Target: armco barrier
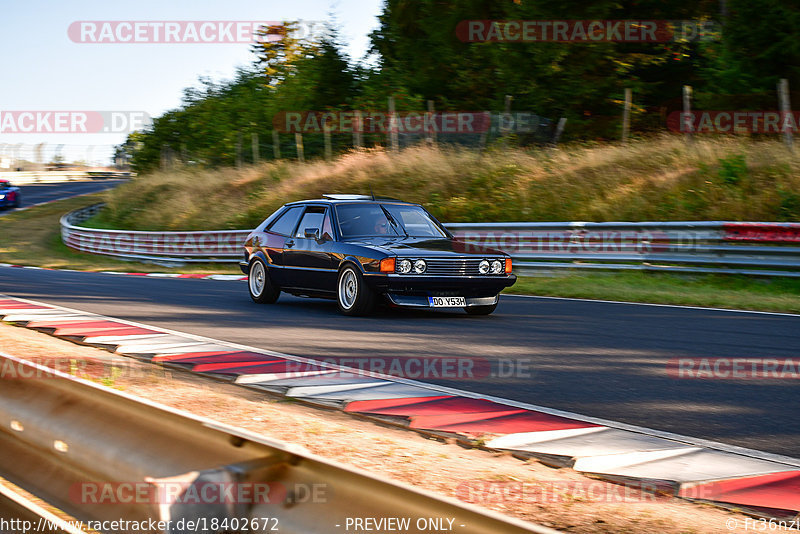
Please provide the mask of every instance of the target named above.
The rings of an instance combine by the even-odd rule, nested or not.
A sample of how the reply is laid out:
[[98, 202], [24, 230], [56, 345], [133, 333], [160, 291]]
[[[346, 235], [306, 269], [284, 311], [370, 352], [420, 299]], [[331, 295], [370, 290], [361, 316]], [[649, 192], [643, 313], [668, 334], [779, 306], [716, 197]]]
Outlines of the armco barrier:
[[479, 250], [483, 247], [503, 250], [513, 257], [516, 271], [524, 272], [569, 268], [577, 269], [652, 270], [682, 272], [708, 272], [779, 276], [800, 276], [800, 247], [790, 245], [800, 240], [800, 223], [735, 223], [719, 221], [698, 221], [694, 222], [607, 222], [601, 223], [579, 222], [529, 223], [455, 223], [446, 225], [457, 237], [467, 243], [465, 249]]
[[95, 215], [102, 207], [101, 203], [69, 213], [61, 218], [62, 241], [69, 247], [84, 252], [106, 255], [128, 260], [148, 261], [157, 263], [218, 262], [227, 262], [238, 261], [242, 254], [242, 243], [250, 230], [182, 232], [151, 232], [108, 230], [82, 227], [76, 225]]
[[[715, 221], [691, 222], [628, 222], [454, 223], [446, 225], [463, 243], [464, 251], [479, 250], [484, 247], [506, 251], [514, 258], [515, 271], [525, 274], [557, 269], [653, 270], [679, 272], [710, 272], [755, 275], [800, 277], [800, 223], [746, 223]], [[237, 262], [242, 254], [242, 244], [249, 230], [186, 232], [145, 232], [108, 230], [80, 227], [79, 223], [94, 215], [103, 205], [99, 204], [66, 214], [61, 220], [62, 238], [65, 244], [77, 250], [127, 259], [170, 264], [193, 262]]]
[[[422, 534], [434, 530], [425, 526], [424, 518], [451, 519], [452, 530], [464, 534], [500, 533], [517, 534], [530, 533], [555, 534], [555, 530], [476, 508], [321, 458], [298, 446], [277, 441], [127, 395], [0, 352], [0, 368], [17, 370], [1, 378], [0, 402], [0, 476], [88, 525], [102, 524], [108, 527], [90, 527], [91, 531], [175, 534], [185, 532], [223, 532], [340, 533], [350, 517], [413, 518], [405, 532]], [[0, 509], [31, 519], [34, 525], [44, 526], [46, 517], [14, 496], [0, 493]], [[52, 532], [66, 530], [56, 525], [24, 531]]]

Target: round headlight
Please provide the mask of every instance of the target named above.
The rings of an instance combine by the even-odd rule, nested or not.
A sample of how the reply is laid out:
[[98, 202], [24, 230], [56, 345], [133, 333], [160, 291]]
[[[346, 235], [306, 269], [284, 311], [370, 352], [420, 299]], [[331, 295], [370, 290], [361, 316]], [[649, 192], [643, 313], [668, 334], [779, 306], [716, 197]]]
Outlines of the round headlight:
[[427, 266], [425, 261], [421, 259], [418, 259], [414, 264], [414, 271], [419, 274], [425, 272]]
[[489, 272], [490, 268], [490, 263], [486, 260], [482, 260], [479, 265], [479, 272], [482, 274], [486, 274]]
[[491, 273], [494, 274], [499, 274], [503, 272], [504, 266], [502, 262], [498, 260], [494, 260], [491, 265]]
[[405, 274], [411, 272], [412, 267], [412, 263], [409, 259], [404, 259], [398, 262], [398, 272]]

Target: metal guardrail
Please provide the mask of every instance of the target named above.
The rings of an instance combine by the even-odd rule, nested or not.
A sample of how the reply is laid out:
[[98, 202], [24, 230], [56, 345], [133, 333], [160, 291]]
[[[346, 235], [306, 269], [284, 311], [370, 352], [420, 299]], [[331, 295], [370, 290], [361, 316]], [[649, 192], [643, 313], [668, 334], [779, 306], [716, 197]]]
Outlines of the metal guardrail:
[[[691, 222], [629, 222], [457, 223], [445, 225], [465, 243], [464, 249], [477, 251], [484, 247], [502, 250], [512, 255], [516, 273], [529, 274], [561, 269], [580, 269], [643, 270], [700, 273], [706, 272], [772, 276], [800, 277], [800, 223], [744, 223], [717, 221]], [[197, 262], [237, 262], [242, 254], [242, 242], [250, 230], [191, 232], [147, 232], [106, 230], [80, 227], [79, 223], [94, 215], [103, 205], [99, 204], [66, 214], [61, 221], [62, 239], [70, 247], [81, 251], [107, 255], [125, 259], [170, 264]]]
[[[477, 510], [455, 500], [443, 498], [318, 457], [297, 446], [287, 444], [130, 396], [5, 354], [0, 354], [0, 368], [4, 369], [0, 398], [0, 476], [87, 524], [92, 529], [110, 532], [138, 531], [164, 533], [242, 531], [296, 533], [341, 533], [354, 518], [410, 518], [410, 525], [401, 531], [411, 533], [435, 531], [429, 526], [439, 520], [462, 534], [537, 532], [551, 534], [556, 531], [485, 510]], [[96, 522], [123, 521], [141, 523], [164, 522], [161, 526], [145, 528], [95, 528]]]
[[69, 213], [62, 217], [60, 221], [62, 240], [67, 246], [79, 251], [110, 256], [126, 260], [143, 261], [166, 264], [203, 263], [221, 262], [230, 263], [238, 260], [242, 255], [242, 243], [251, 230], [172, 232], [150, 232], [111, 230], [82, 227], [78, 225], [95, 215], [104, 205], [96, 204]]
[[680, 272], [703, 272], [779, 276], [800, 276], [800, 224], [784, 223], [745, 223], [718, 221], [699, 221], [695, 222], [615, 222], [593, 223], [589, 222], [545, 223], [454, 223], [446, 226], [475, 251], [483, 247], [499, 249], [511, 254], [518, 272], [528, 273], [567, 268], [576, 269], [649, 270]]

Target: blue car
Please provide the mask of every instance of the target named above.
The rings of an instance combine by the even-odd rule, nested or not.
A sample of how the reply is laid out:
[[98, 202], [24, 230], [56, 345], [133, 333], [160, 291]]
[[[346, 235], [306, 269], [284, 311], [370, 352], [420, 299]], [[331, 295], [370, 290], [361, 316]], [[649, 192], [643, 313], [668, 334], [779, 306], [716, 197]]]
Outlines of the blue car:
[[14, 186], [6, 180], [0, 179], [0, 207], [5, 207], [18, 208], [21, 204], [21, 192], [19, 188]]

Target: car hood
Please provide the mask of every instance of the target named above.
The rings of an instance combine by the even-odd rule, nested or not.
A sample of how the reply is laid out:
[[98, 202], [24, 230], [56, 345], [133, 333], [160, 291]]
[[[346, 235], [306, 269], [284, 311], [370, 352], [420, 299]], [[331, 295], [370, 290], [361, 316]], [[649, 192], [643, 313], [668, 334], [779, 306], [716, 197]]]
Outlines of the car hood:
[[466, 256], [505, 255], [502, 251], [485, 247], [455, 239], [443, 238], [439, 239], [407, 237], [370, 237], [347, 240], [347, 242], [379, 249], [388, 254], [404, 256], [447, 257]]

